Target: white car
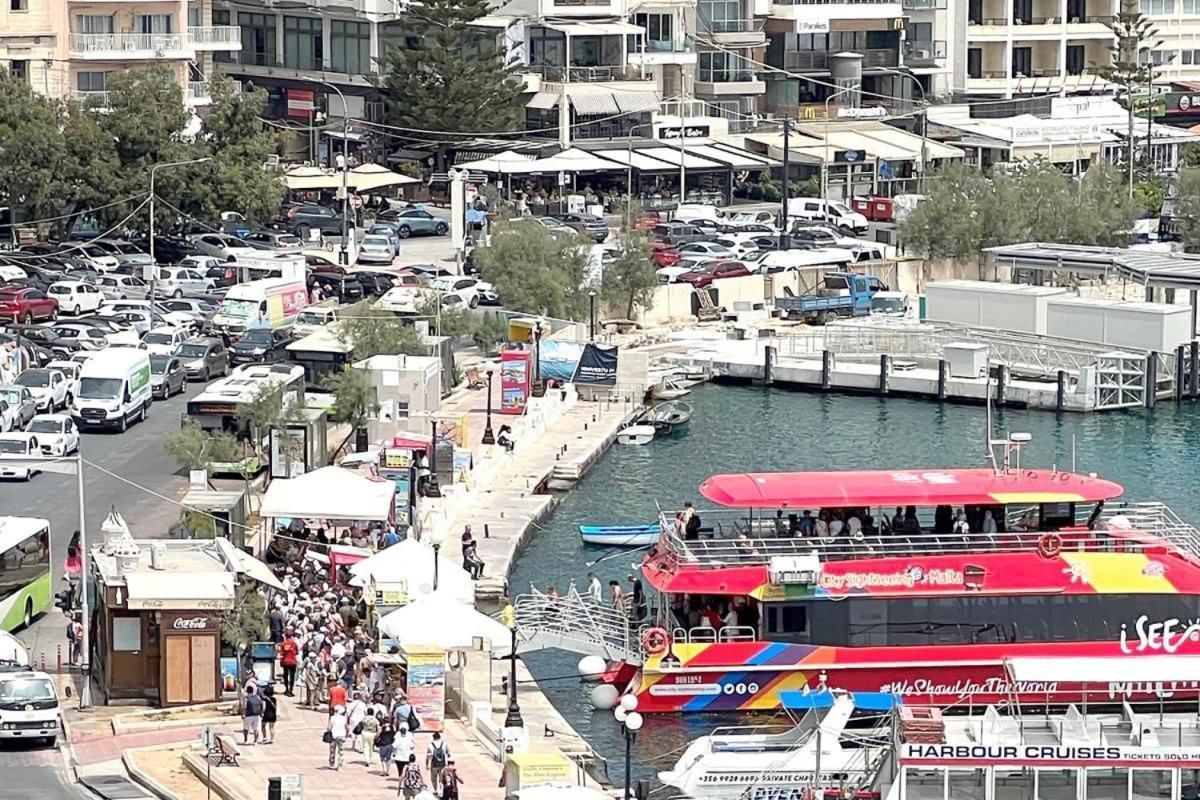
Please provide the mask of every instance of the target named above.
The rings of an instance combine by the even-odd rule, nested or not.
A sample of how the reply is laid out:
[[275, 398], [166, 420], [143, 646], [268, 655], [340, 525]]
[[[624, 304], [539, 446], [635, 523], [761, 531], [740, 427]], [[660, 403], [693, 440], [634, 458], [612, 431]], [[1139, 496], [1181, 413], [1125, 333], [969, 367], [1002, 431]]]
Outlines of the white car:
[[8, 404], [6, 400], [0, 399], [0, 432], [19, 431], [21, 428], [20, 410], [18, 406]]
[[97, 286], [105, 297], [110, 300], [122, 300], [147, 297], [149, 293], [149, 287], [138, 277], [129, 275], [111, 274], [102, 276], [98, 281]]
[[758, 230], [762, 227], [773, 228], [778, 216], [777, 212], [763, 211], [754, 211], [750, 212], [740, 212], [729, 215], [722, 221], [726, 225], [743, 229]]
[[48, 368], [35, 368], [25, 370], [16, 377], [14, 383], [27, 388], [34, 399], [35, 407], [39, 413], [49, 413], [69, 406], [72, 399], [70, 388], [70, 382], [62, 372]]
[[165, 297], [181, 298], [186, 294], [207, 294], [213, 292], [215, 288], [215, 280], [205, 277], [204, 272], [198, 269], [178, 267], [168, 267], [159, 269], [155, 290], [156, 296]]
[[711, 259], [684, 258], [670, 266], [657, 269], [655, 273], [660, 283], [675, 283], [680, 275], [693, 271], [698, 267]]
[[78, 450], [80, 439], [79, 431], [70, 414], [39, 414], [33, 418], [26, 429], [27, 433], [35, 435], [42, 454], [57, 456], [66, 456]]
[[203, 254], [216, 258], [223, 262], [235, 261], [241, 257], [253, 256], [261, 252], [243, 240], [237, 237], [225, 234], [210, 233], [193, 235], [191, 239], [193, 246]]
[[77, 343], [82, 349], [91, 350], [100, 350], [110, 345], [106, 331], [85, 322], [68, 324], [60, 320], [57, 324], [50, 326], [56, 336]]
[[475, 308], [482, 302], [491, 302], [495, 297], [494, 286], [490, 283], [482, 281], [472, 277], [455, 277], [436, 278], [430, 286], [445, 295], [457, 295], [464, 304], [471, 308]]
[[39, 471], [26, 463], [19, 465], [13, 462], [19, 459], [24, 460], [42, 455], [38, 438], [33, 434], [21, 432], [0, 433], [0, 478], [13, 478], [23, 480], [28, 480]]
[[83, 261], [100, 273], [106, 273], [115, 269], [120, 263], [116, 255], [104, 248], [95, 244], [86, 244], [74, 248], [71, 254]]
[[710, 259], [727, 258], [732, 259], [736, 254], [729, 248], [715, 242], [694, 242], [677, 247], [677, 251], [684, 257], [706, 257]]
[[398, 314], [418, 314], [432, 302], [437, 301], [440, 295], [435, 289], [422, 287], [408, 286], [398, 286], [389, 290], [376, 301], [376, 308], [380, 310]]
[[179, 349], [188, 336], [187, 332], [178, 328], [166, 327], [153, 328], [141, 339], [145, 347], [151, 354], [160, 355], [174, 355]]
[[375, 234], [368, 234], [363, 237], [360, 243], [357, 262], [361, 264], [370, 263], [391, 265], [395, 256], [395, 249], [391, 239], [385, 235]]
[[73, 397], [78, 394], [80, 367], [80, 363], [70, 360], [52, 360], [46, 366], [47, 369], [55, 370], [63, 374], [67, 381], [68, 385], [68, 394]]
[[77, 316], [84, 312], [94, 312], [99, 308], [104, 300], [104, 296], [96, 286], [82, 281], [68, 280], [53, 282], [47, 289], [47, 294], [58, 301], [59, 311], [68, 312]]

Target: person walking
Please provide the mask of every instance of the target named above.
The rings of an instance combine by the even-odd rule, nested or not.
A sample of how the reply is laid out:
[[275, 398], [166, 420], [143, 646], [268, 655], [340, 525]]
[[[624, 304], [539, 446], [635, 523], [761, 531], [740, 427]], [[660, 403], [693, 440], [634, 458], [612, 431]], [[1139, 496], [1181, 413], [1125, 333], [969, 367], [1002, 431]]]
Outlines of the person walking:
[[361, 752], [361, 736], [367, 712], [367, 705], [363, 699], [360, 692], [355, 691], [347, 708], [347, 719], [350, 732], [348, 749]]
[[257, 686], [253, 683], [249, 683], [246, 687], [244, 696], [241, 704], [244, 744], [249, 745], [252, 735], [254, 745], [258, 743], [260, 736], [260, 726], [264, 703], [257, 690]]
[[388, 777], [390, 765], [394, 754], [394, 741], [396, 733], [390, 719], [384, 718], [380, 726], [380, 730], [375, 740], [376, 746], [379, 752], [382, 769], [381, 773], [384, 777]]
[[459, 776], [453, 758], [449, 758], [446, 766], [440, 773], [440, 787], [436, 782], [434, 785], [435, 790], [439, 793], [441, 800], [458, 800], [459, 794], [458, 786], [464, 782]]
[[601, 582], [594, 572], [589, 572], [587, 575], [588, 582], [587, 587], [587, 593], [590, 599], [598, 605], [603, 605], [603, 591]]
[[344, 711], [347, 703], [347, 691], [345, 685], [340, 681], [335, 678], [332, 684], [328, 690], [329, 710], [332, 715], [334, 707], [342, 707]]
[[416, 798], [425, 788], [425, 782], [415, 754], [411, 754], [401, 774], [398, 794], [402, 794], [406, 798]]
[[319, 703], [322, 685], [324, 681], [324, 670], [317, 655], [313, 653], [308, 656], [304, 663], [302, 674], [305, 690], [305, 705], [315, 710]]
[[431, 784], [435, 792], [439, 790], [441, 774], [448, 762], [450, 753], [448, 745], [442, 738], [440, 732], [434, 732], [426, 750], [426, 767], [429, 771]]
[[273, 743], [278, 708], [277, 699], [275, 695], [273, 684], [268, 683], [263, 686], [261, 693], [263, 708], [261, 722], [263, 744], [269, 744]]
[[286, 696], [293, 697], [299, 660], [300, 647], [290, 629], [279, 646], [280, 663], [283, 671], [284, 691]]
[[415, 758], [415, 740], [406, 725], [401, 725], [393, 740], [393, 758], [396, 762], [398, 775], [403, 776], [405, 767], [409, 762], [411, 757]]
[[83, 639], [84, 635], [82, 620], [82, 616], [79, 612], [73, 615], [68, 627], [69, 655], [70, 653], [69, 664], [82, 664]]
[[326, 738], [329, 745], [329, 767], [334, 770], [340, 771], [342, 765], [344, 744], [348, 733], [348, 723], [344, 706], [338, 705], [334, 709], [329, 718], [327, 729], [328, 736]]
[[365, 765], [368, 769], [372, 766], [375, 754], [376, 740], [380, 730], [380, 719], [374, 714], [368, 713], [362, 722], [360, 737], [361, 745], [364, 756]]

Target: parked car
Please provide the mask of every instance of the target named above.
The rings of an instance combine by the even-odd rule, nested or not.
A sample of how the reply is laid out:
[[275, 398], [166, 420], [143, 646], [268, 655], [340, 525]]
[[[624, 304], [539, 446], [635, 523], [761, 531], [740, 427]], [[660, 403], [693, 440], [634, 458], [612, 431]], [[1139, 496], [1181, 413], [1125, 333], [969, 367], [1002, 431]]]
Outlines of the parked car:
[[150, 358], [150, 379], [153, 398], [165, 400], [174, 394], [183, 392], [186, 388], [187, 378], [187, 372], [180, 358], [175, 355], [152, 354]]
[[391, 264], [396, 255], [396, 251], [389, 236], [377, 234], [367, 234], [360, 241], [357, 263]]
[[713, 261], [698, 265], [694, 270], [679, 276], [676, 280], [681, 283], [688, 283], [697, 288], [707, 288], [715, 279], [750, 275], [754, 273], [745, 263], [738, 261], [724, 260], [726, 261]]
[[608, 238], [610, 231], [608, 226], [601, 218], [587, 214], [559, 214], [556, 218], [567, 227], [602, 244]]
[[73, 361], [62, 359], [55, 359], [46, 363], [45, 366], [50, 369], [56, 370], [63, 374], [67, 381], [68, 385], [68, 393], [73, 397], [78, 394], [80, 370], [80, 364]]
[[474, 308], [483, 303], [486, 296], [489, 304], [498, 304], [498, 297], [495, 292], [493, 285], [473, 277], [452, 277], [435, 279], [430, 286], [442, 293], [443, 297], [450, 294], [457, 295], [467, 307]]
[[59, 305], [57, 300], [34, 288], [9, 286], [0, 288], [0, 317], [14, 322], [21, 321], [29, 324], [36, 320], [55, 319], [58, 314]]
[[652, 232], [656, 240], [671, 245], [680, 245], [692, 242], [705, 241], [711, 239], [713, 235], [696, 226], [673, 222], [656, 225]]
[[384, 211], [380, 216], [382, 220], [394, 222], [397, 235], [403, 240], [413, 235], [446, 235], [449, 231], [449, 223], [445, 220], [435, 217], [423, 208], [406, 208], [404, 209]]
[[56, 349], [61, 347], [63, 352], [73, 346], [72, 360], [78, 351], [83, 350], [93, 351], [103, 349], [109, 345], [106, 333], [103, 329], [89, 325], [77, 323], [68, 325], [61, 320], [47, 330], [53, 331], [56, 341]]
[[118, 265], [146, 265], [154, 263], [149, 254], [130, 242], [111, 239], [96, 239], [94, 244], [110, 253], [117, 259]]
[[230, 360], [235, 365], [259, 363], [275, 363], [286, 359], [286, 347], [291, 341], [291, 333], [284, 329], [273, 329], [264, 327], [247, 330], [230, 349]]
[[335, 323], [339, 318], [339, 313], [347, 307], [334, 300], [328, 300], [308, 306], [297, 315], [293, 328], [293, 333], [296, 337], [307, 336], [326, 326]]
[[73, 253], [78, 259], [98, 272], [108, 272], [116, 268], [119, 264], [117, 257], [106, 249], [94, 244], [86, 244], [75, 247]]
[[84, 312], [94, 312], [99, 308], [105, 297], [95, 285], [78, 280], [63, 280], [50, 285], [46, 293], [57, 302], [59, 309], [77, 316]]
[[260, 251], [243, 240], [227, 234], [207, 233], [192, 236], [191, 240], [196, 249], [202, 254], [216, 258], [223, 262], [236, 261], [238, 257], [253, 256]]
[[367, 235], [379, 235], [387, 237], [392, 246], [395, 255], [399, 255], [401, 247], [401, 241], [397, 231], [397, 227], [395, 221], [377, 220], [367, 231]]
[[73, 398], [70, 389], [70, 382], [64, 374], [56, 370], [44, 368], [25, 369], [15, 378], [14, 385], [25, 387], [33, 397], [37, 412], [49, 413], [69, 406]]
[[53, 456], [66, 456], [78, 450], [80, 439], [78, 428], [69, 414], [41, 414], [34, 416], [25, 431], [35, 437], [41, 454]]
[[230, 367], [229, 353], [219, 338], [194, 338], [186, 341], [181, 345], [177, 354], [184, 365], [188, 379], [199, 379], [207, 381], [214, 375], [227, 375]]
[[170, 313], [178, 313], [185, 314], [202, 323], [208, 320], [216, 311], [219, 306], [206, 300], [197, 298], [173, 298], [160, 301], [157, 305], [161, 307], [166, 315], [170, 318]]
[[11, 406], [0, 396], [0, 432], [20, 431], [23, 427], [21, 423], [21, 414], [18, 406]]
[[319, 287], [323, 298], [335, 298], [341, 303], [352, 303], [363, 299], [363, 287], [361, 281], [354, 276], [330, 271], [310, 272], [307, 283], [310, 293]]
[[187, 338], [186, 332], [182, 329], [171, 327], [160, 327], [152, 329], [143, 336], [142, 342], [146, 349], [153, 355], [172, 355], [176, 353]]
[[728, 259], [733, 258], [735, 254], [730, 248], [715, 242], [693, 242], [678, 246], [677, 251], [683, 257], [701, 259]]
[[[154, 258], [156, 262], [161, 264], [180, 263], [190, 256], [196, 255], [198, 252], [192, 243], [186, 239], [178, 236], [156, 235], [154, 239]], [[131, 244], [148, 253], [150, 249], [149, 237], [143, 237], [132, 240]]]
[[28, 463], [16, 463], [22, 460], [40, 456], [42, 453], [36, 436], [32, 434], [23, 432], [0, 433], [0, 478], [13, 478], [21, 480], [29, 480], [40, 471]]
[[110, 273], [101, 277], [97, 285], [104, 297], [110, 300], [141, 299], [148, 297], [149, 287], [140, 277]]
[[[310, 241], [312, 231], [319, 231], [321, 235], [340, 236], [343, 226], [341, 214], [333, 209], [319, 204], [298, 204], [286, 208], [283, 224], [287, 232], [294, 234], [303, 242]], [[347, 219], [346, 228], [354, 227], [353, 219]]]
[[392, 288], [376, 301], [376, 308], [382, 311], [406, 315], [419, 314], [432, 301], [439, 297], [437, 291], [422, 285], [400, 285]]
[[17, 409], [16, 417], [19, 429], [23, 429], [37, 413], [37, 404], [28, 388], [23, 386], [9, 384], [0, 386], [0, 397], [11, 407]]
[[303, 247], [303, 242], [299, 237], [292, 233], [285, 231], [261, 230], [247, 234], [241, 238], [252, 246], [260, 249], [281, 252], [300, 252]]
[[179, 298], [185, 295], [206, 294], [213, 292], [216, 286], [216, 281], [206, 276], [203, 270], [197, 268], [179, 267], [159, 268], [155, 290], [156, 296], [163, 296]]
[[9, 325], [9, 331], [16, 336], [20, 337], [23, 344], [31, 343], [40, 348], [45, 348], [54, 354], [67, 355], [80, 349], [80, 343], [62, 339], [56, 332], [53, 327], [22, 325]]

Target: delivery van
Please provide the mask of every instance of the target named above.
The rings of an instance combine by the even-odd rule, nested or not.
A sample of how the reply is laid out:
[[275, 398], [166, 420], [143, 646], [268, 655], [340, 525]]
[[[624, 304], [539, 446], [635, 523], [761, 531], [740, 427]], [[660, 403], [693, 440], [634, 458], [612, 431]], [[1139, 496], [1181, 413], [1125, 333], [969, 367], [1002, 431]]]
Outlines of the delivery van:
[[864, 215], [851, 209], [843, 202], [836, 200], [825, 200], [818, 198], [797, 197], [788, 199], [788, 211], [789, 221], [801, 220], [806, 221], [823, 221], [832, 223], [843, 229], [856, 235], [866, 234], [869, 229], [869, 223]]
[[80, 372], [79, 390], [71, 409], [72, 416], [80, 428], [114, 428], [123, 432], [131, 422], [144, 420], [152, 401], [149, 353], [144, 349], [129, 347], [112, 347], [96, 352], [82, 366]]
[[234, 341], [251, 328], [266, 327], [276, 330], [290, 328], [298, 316], [308, 305], [308, 294], [304, 281], [281, 278], [272, 278], [235, 285], [229, 289], [211, 323], [212, 327], [230, 341]]

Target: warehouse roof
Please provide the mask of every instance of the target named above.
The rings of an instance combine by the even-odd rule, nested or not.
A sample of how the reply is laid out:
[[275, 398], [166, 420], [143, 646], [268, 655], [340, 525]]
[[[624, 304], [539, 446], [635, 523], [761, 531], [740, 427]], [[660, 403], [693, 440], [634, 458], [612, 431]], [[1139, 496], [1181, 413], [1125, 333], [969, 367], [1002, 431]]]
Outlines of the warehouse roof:
[[1117, 276], [1153, 288], [1176, 288], [1200, 290], [1200, 256], [1141, 249], [1046, 243], [1023, 243], [1014, 245], [985, 248], [995, 261], [1016, 268], [1055, 272], [1068, 272]]

